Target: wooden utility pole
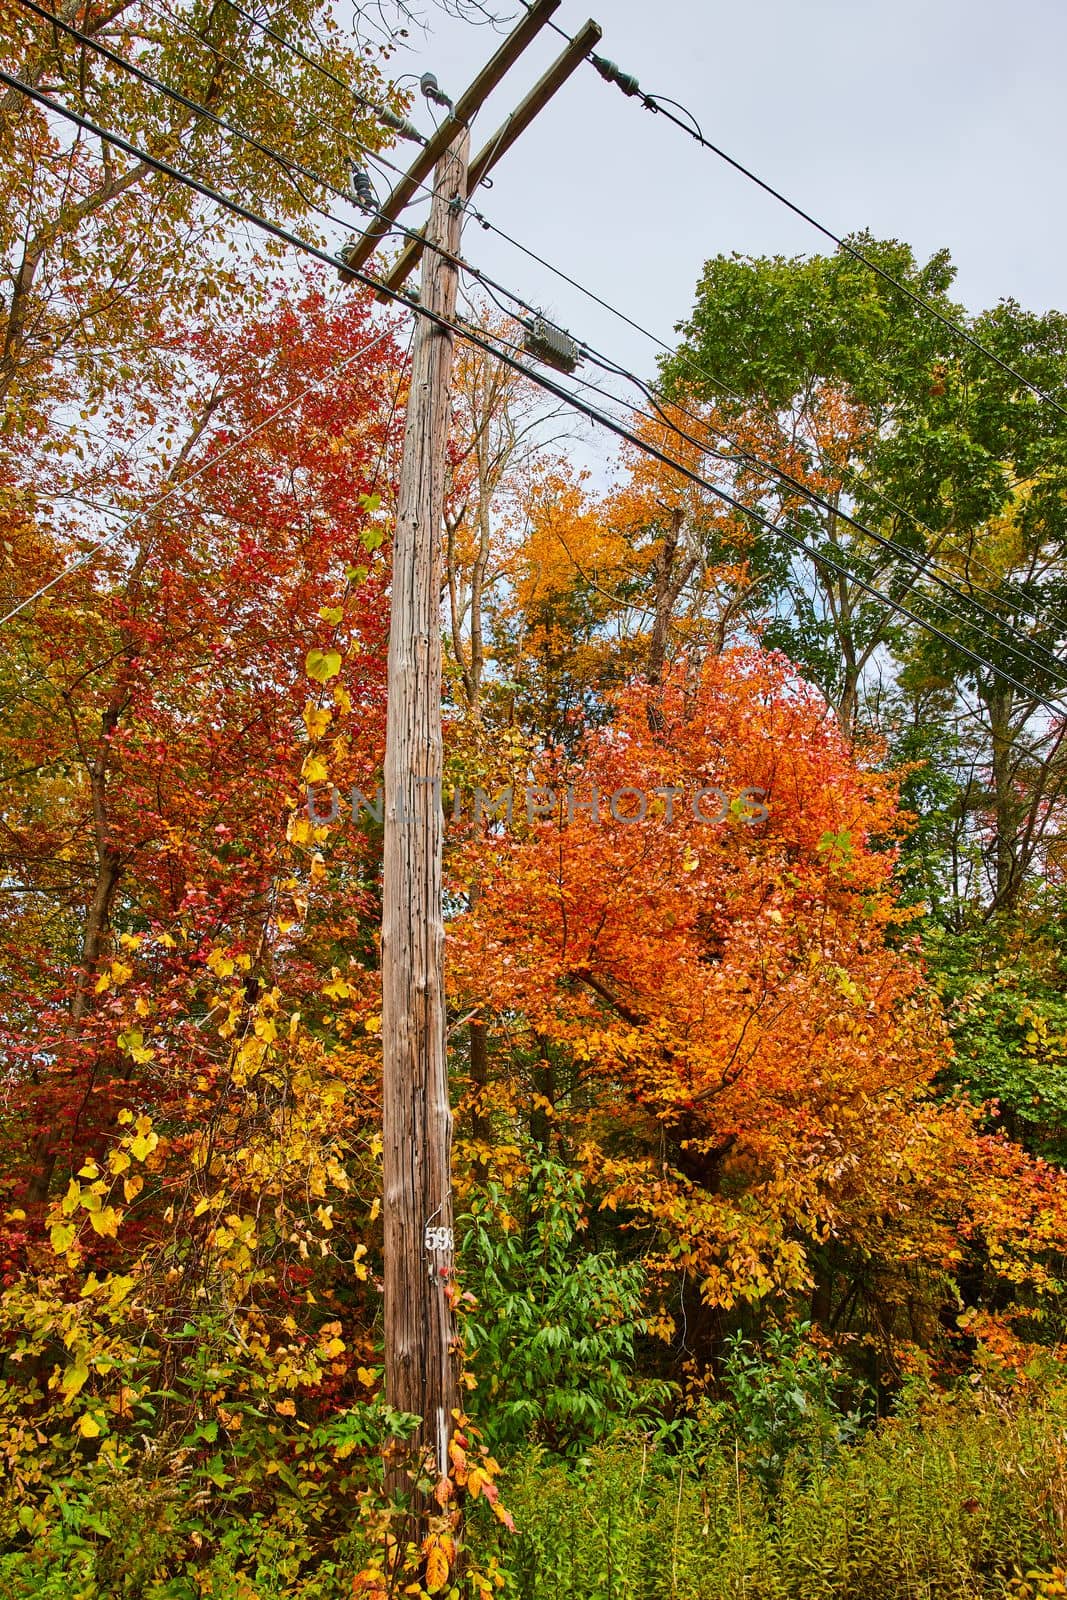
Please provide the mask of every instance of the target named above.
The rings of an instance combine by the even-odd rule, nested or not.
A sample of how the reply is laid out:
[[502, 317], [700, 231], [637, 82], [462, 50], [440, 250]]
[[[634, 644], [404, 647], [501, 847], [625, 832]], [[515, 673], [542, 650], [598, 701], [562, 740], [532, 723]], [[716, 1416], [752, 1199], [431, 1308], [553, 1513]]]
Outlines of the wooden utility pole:
[[[452, 1312], [453, 1216], [450, 1168], [452, 1123], [446, 1058], [442, 893], [441, 600], [445, 454], [448, 431], [453, 335], [423, 318], [415, 336], [393, 552], [386, 733], [382, 944], [384, 1081], [383, 1108], [386, 1393], [391, 1407], [423, 1417], [418, 1444], [432, 1450], [438, 1477], [447, 1475], [451, 1412], [456, 1405]], [[437, 164], [428, 239], [454, 258], [459, 251], [470, 135], [463, 128]], [[445, 255], [432, 248], [423, 259], [420, 300], [426, 308], [450, 322], [455, 312], [458, 270]]]
[[[393, 554], [387, 692], [382, 939], [383, 1132], [385, 1261], [385, 1389], [390, 1406], [421, 1418], [415, 1446], [440, 1477], [449, 1475], [449, 1445], [457, 1399], [452, 1303], [453, 1219], [450, 1154], [452, 1128], [446, 1054], [442, 889], [441, 595], [445, 476], [453, 339], [451, 331], [425, 316], [418, 323], [413, 353]], [[601, 28], [589, 21], [469, 166], [469, 121], [558, 7], [561, 0], [536, 0], [449, 112], [360, 238], [341, 250], [348, 279], [358, 274], [433, 169], [433, 203], [426, 231], [407, 248], [387, 279], [395, 292], [422, 256], [420, 307], [449, 323], [454, 319], [462, 223], [469, 183], [479, 183], [601, 38]]]

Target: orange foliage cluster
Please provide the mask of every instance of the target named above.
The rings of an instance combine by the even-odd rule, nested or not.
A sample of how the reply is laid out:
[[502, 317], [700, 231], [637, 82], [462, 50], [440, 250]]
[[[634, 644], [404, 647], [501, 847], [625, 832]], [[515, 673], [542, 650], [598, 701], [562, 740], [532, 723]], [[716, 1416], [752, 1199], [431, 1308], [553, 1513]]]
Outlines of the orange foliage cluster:
[[[1054, 1287], [1047, 1261], [1067, 1227], [1067, 1185], [1012, 1147], [977, 1137], [971, 1112], [936, 1105], [931, 1094], [949, 1048], [909, 927], [916, 914], [897, 902], [891, 842], [901, 823], [893, 779], [859, 764], [821, 700], [783, 660], [750, 649], [709, 658], [695, 683], [676, 670], [650, 714], [649, 690], [638, 684], [613, 696], [613, 720], [570, 753], [548, 751], [534, 776], [558, 795], [556, 816], [478, 841], [457, 866], [457, 876], [478, 886], [475, 908], [454, 927], [452, 969], [462, 1007], [478, 1006], [490, 1024], [568, 1063], [567, 1089], [550, 1106], [560, 1139], [579, 1154], [602, 1205], [648, 1233], [661, 1269], [695, 1278], [706, 1306], [812, 1289], [824, 1252], [861, 1263], [877, 1285], [886, 1334], [929, 1333], [948, 1275], [977, 1242], [1006, 1280], [1034, 1291]], [[766, 818], [742, 799], [721, 824], [697, 820], [691, 796], [713, 785], [730, 797], [761, 789]], [[648, 802], [644, 820], [613, 820], [607, 799], [615, 792], [620, 817]], [[587, 807], [599, 790], [599, 818]]]

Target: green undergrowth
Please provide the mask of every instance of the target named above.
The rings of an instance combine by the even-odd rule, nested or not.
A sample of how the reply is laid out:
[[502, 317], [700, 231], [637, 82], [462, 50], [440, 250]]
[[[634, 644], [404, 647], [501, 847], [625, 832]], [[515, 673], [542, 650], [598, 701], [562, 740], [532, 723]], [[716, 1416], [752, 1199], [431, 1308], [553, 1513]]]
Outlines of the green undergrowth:
[[1049, 1572], [1048, 1583], [1031, 1577], [1030, 1592], [1058, 1594], [1050, 1570], [1064, 1554], [1067, 1507], [1067, 1432], [1063, 1418], [1046, 1411], [996, 1412], [958, 1405], [883, 1423], [824, 1465], [818, 1452], [801, 1450], [788, 1458], [773, 1493], [745, 1466], [741, 1443], [671, 1456], [633, 1439], [590, 1451], [577, 1473], [536, 1454], [515, 1466], [508, 1493], [520, 1532], [511, 1547], [510, 1566], [515, 1596], [530, 1600], [566, 1595], [573, 1600], [963, 1600], [1021, 1592], [1019, 1581], [1026, 1572]]
[[[749, 1466], [747, 1443], [716, 1426], [661, 1440], [635, 1432], [622, 1434], [568, 1459], [534, 1448], [511, 1457], [501, 1491], [519, 1530], [509, 1535], [476, 1504], [468, 1525], [472, 1559], [485, 1571], [494, 1555], [507, 1573], [501, 1600], [840, 1600], [972, 1600], [986, 1596], [1052, 1597], [1066, 1592], [1054, 1570], [1064, 1557], [1067, 1510], [1067, 1411], [1057, 1405], [1025, 1406], [964, 1396], [886, 1420], [831, 1452], [799, 1443], [772, 1480]], [[241, 1511], [239, 1497], [214, 1506], [201, 1487], [193, 1495], [179, 1479], [146, 1472], [142, 1477], [58, 1485], [32, 1540], [19, 1539], [11, 1484], [5, 1491], [9, 1540], [0, 1561], [1, 1600], [347, 1600], [367, 1554], [355, 1505], [324, 1508], [296, 1495]], [[467, 1593], [463, 1580], [446, 1600]]]

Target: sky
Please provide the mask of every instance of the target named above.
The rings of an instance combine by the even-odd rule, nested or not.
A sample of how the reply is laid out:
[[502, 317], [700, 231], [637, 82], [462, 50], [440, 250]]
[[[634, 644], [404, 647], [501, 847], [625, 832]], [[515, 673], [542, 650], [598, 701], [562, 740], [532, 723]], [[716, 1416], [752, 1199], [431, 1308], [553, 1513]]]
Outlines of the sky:
[[[680, 101], [696, 116], [706, 135], [840, 234], [867, 227], [879, 236], [905, 239], [924, 257], [947, 246], [958, 268], [957, 297], [975, 311], [1011, 295], [1034, 310], [1067, 305], [1062, 266], [1067, 227], [1063, 205], [1067, 104], [1063, 81], [1067, 7], [1055, 0], [810, 0], [727, 6], [681, 0], [563, 0], [554, 18], [572, 34], [591, 12], [604, 28], [600, 51], [637, 76], [644, 90]], [[653, 116], [583, 65], [499, 166], [474, 203], [494, 222], [668, 342], [689, 310], [703, 262], [717, 253], [793, 255], [832, 248], [816, 231], [662, 118]], [[497, 237], [468, 221], [463, 245], [466, 257], [586, 341], [650, 378], [657, 347]], [[427, 24], [390, 63], [394, 75], [431, 70], [455, 98], [496, 47], [501, 34], [447, 15], [440, 0], [419, 0]], [[564, 43], [546, 29], [488, 102], [474, 128], [473, 149], [478, 150]], [[427, 131], [430, 111], [419, 97], [412, 118]], [[517, 0], [499, 0], [502, 13], [518, 13]]]

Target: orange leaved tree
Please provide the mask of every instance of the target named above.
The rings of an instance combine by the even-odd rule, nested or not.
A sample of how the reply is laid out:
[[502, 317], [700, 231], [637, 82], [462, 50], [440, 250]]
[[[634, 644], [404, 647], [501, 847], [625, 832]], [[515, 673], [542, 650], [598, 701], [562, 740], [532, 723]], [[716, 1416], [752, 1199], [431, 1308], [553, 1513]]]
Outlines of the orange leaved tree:
[[[900, 821], [893, 779], [859, 764], [823, 700], [780, 656], [738, 649], [708, 659], [696, 677], [681, 664], [654, 692], [640, 682], [613, 697], [613, 719], [567, 755], [549, 750], [513, 803], [513, 821], [471, 842], [457, 869], [479, 888], [473, 908], [455, 927], [453, 973], [462, 998], [536, 1062], [527, 1086], [539, 1133], [584, 1167], [602, 1206], [639, 1233], [666, 1292], [683, 1297], [689, 1347], [708, 1357], [725, 1308], [774, 1295], [807, 1296], [818, 1319], [892, 1351], [902, 1339], [931, 1338], [957, 1292], [948, 1280], [969, 1254], [1029, 1293], [1049, 1287], [1047, 1268], [1026, 1245], [1021, 1175], [976, 1137], [969, 1110], [937, 1106], [931, 1092], [948, 1053], [942, 1024], [893, 885], [893, 838]], [[1063, 1221], [1062, 1184], [1028, 1165], [1027, 1181]], [[514, 1087], [496, 1098], [501, 1118], [519, 1114]]]

